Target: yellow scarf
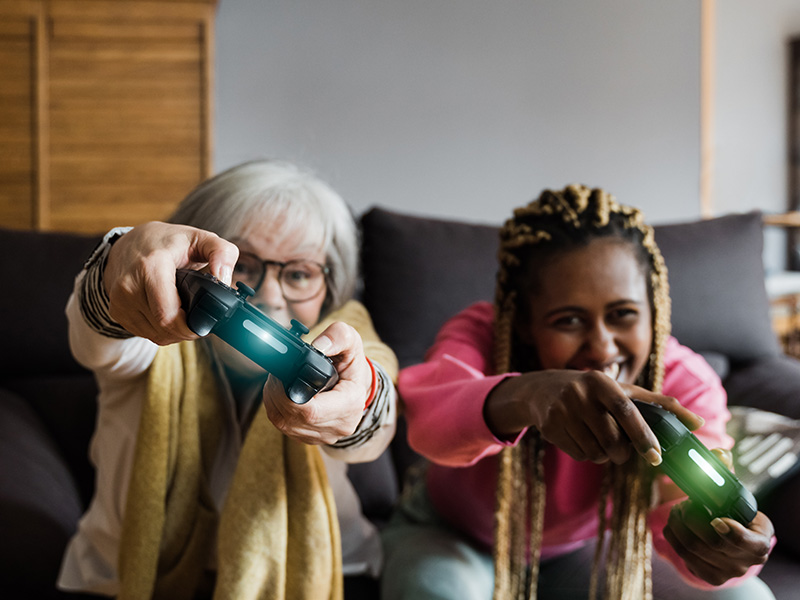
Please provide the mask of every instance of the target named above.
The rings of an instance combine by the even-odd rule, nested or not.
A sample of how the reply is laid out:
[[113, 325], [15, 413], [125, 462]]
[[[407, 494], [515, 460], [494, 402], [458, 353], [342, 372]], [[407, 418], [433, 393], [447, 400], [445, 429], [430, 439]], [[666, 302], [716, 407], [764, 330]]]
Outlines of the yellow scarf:
[[[218, 568], [214, 598], [294, 600], [299, 599], [342, 600], [341, 548], [336, 510], [319, 449], [292, 441], [276, 431], [263, 410], [259, 410], [248, 433], [217, 528], [217, 515], [206, 484], [220, 437], [221, 405], [209, 358], [200, 344], [186, 342], [160, 348], [150, 369], [148, 388], [142, 412], [123, 525], [119, 560], [120, 600], [158, 598], [191, 599], [197, 591], [218, 528]], [[365, 308], [352, 301], [313, 329], [307, 339], [312, 339], [334, 320], [349, 322], [362, 336], [366, 353], [396, 378], [396, 358], [378, 339]]]

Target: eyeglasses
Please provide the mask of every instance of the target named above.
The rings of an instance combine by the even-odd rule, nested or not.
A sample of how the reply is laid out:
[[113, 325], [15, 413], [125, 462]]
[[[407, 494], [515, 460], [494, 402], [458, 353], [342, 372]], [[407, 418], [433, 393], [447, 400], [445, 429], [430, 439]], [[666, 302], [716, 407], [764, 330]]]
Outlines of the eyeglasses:
[[277, 277], [283, 297], [289, 302], [299, 302], [312, 299], [322, 292], [326, 284], [326, 278], [330, 270], [327, 266], [312, 261], [302, 260], [293, 260], [286, 262], [271, 260], [263, 260], [250, 252], [240, 252], [238, 261], [234, 267], [233, 280], [242, 282], [257, 292], [262, 285], [266, 277], [268, 266], [275, 266], [279, 268]]

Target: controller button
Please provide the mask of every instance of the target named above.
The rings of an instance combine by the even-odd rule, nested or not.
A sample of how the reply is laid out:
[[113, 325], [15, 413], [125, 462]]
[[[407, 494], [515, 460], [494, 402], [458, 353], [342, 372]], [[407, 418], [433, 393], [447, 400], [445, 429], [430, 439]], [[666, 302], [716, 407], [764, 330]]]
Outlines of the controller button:
[[291, 326], [290, 333], [294, 334], [295, 336], [300, 337], [308, 333], [309, 329], [302, 323], [292, 318], [291, 322]]
[[733, 504], [730, 511], [735, 519], [742, 522], [746, 525], [750, 523], [755, 516], [757, 511], [754, 499], [751, 503], [748, 498], [739, 496]]
[[328, 382], [328, 377], [317, 369], [308, 364], [304, 364], [300, 369], [297, 376], [297, 379], [308, 383], [308, 385], [312, 386], [316, 389], [320, 389]]
[[301, 380], [296, 380], [292, 386], [287, 391], [287, 395], [291, 401], [297, 404], [303, 404], [309, 401], [316, 393], [316, 388], [309, 384]]
[[212, 318], [216, 320], [221, 320], [225, 315], [228, 309], [228, 307], [221, 301], [210, 294], [206, 293], [201, 296], [197, 301], [196, 308], [208, 314]]
[[237, 289], [240, 294], [245, 297], [245, 300], [250, 297], [254, 296], [255, 292], [251, 287], [240, 281], [239, 280], [236, 284]]

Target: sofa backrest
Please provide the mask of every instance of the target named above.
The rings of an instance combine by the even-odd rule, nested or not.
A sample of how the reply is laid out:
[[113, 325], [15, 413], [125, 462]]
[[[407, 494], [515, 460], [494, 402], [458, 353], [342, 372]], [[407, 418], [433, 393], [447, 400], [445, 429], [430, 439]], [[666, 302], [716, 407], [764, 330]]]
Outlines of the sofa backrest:
[[[498, 230], [497, 226], [414, 216], [374, 207], [362, 216], [362, 244], [363, 298], [383, 339], [395, 349], [402, 367], [421, 361], [443, 321], [476, 300], [493, 299]], [[761, 254], [763, 238], [760, 212], [749, 212], [700, 221], [655, 226], [656, 239], [668, 265], [673, 309], [673, 332], [680, 341], [698, 351], [721, 353], [735, 360], [746, 361], [762, 355], [780, 353], [779, 345], [770, 325]], [[6, 343], [0, 345], [0, 363], [5, 376], [68, 375], [84, 373], [71, 357], [67, 342], [64, 308], [75, 274], [100, 237], [67, 233], [0, 230], [0, 265], [5, 280], [11, 284], [0, 297], [0, 312], [3, 316], [2, 330]]]
[[2, 229], [0, 233], [0, 272], [5, 283], [4, 291], [0, 295], [1, 328], [4, 340], [0, 347], [0, 362], [5, 376], [23, 377], [38, 374], [55, 375], [77, 374], [82, 371], [70, 354], [67, 337], [67, 327], [64, 310], [71, 291], [74, 277], [102, 235], [91, 236], [68, 233], [21, 231]]
[[[76, 273], [100, 237], [63, 233], [24, 232], [0, 229], [0, 263], [5, 280], [10, 284], [0, 298], [5, 343], [0, 346], [1, 383], [27, 400], [45, 423], [73, 469], [85, 500], [91, 494], [92, 472], [84, 455], [94, 422], [94, 383], [89, 373], [74, 362], [69, 351], [64, 307]], [[374, 208], [362, 216], [363, 301], [370, 311], [379, 335], [396, 351], [401, 367], [420, 362], [444, 321], [473, 302], [493, 298], [498, 230], [496, 226], [421, 217]], [[680, 340], [699, 351], [716, 352], [744, 361], [763, 354], [779, 353], [778, 344], [770, 328], [761, 257], [762, 234], [760, 213], [749, 213], [705, 221], [656, 227], [656, 237], [669, 267], [673, 301], [673, 331]], [[369, 515], [384, 519], [398, 491], [385, 454], [377, 464], [353, 466], [351, 475]], [[398, 444], [393, 454], [400, 473], [416, 458], [404, 444]], [[402, 421], [398, 439], [403, 439]], [[376, 473], [385, 480], [378, 483]]]
[[69, 349], [66, 318], [64, 310], [73, 286], [73, 279], [102, 235], [93, 236], [69, 233], [24, 231], [0, 229], [0, 267], [6, 286], [0, 297], [1, 332], [4, 340], [0, 347], [0, 386], [24, 399], [37, 416], [58, 447], [60, 455], [69, 465], [84, 502], [90, 498], [94, 483], [94, 473], [87, 456], [87, 449], [94, 425], [96, 412], [95, 400], [96, 386], [90, 372], [81, 367], [72, 357]]
[[[397, 354], [401, 367], [420, 362], [443, 321], [476, 300], [493, 300], [499, 227], [487, 225], [421, 217], [374, 208], [362, 215], [364, 302], [371, 314], [378, 332]], [[762, 256], [763, 234], [760, 212], [751, 212], [692, 222], [655, 226], [656, 239], [668, 267], [673, 308], [673, 334], [683, 343], [699, 352], [718, 353], [736, 361], [745, 361], [767, 354], [779, 354], [779, 345], [770, 325], [768, 300], [765, 289]]]
[[491, 299], [493, 295], [498, 229], [492, 226], [418, 217], [375, 208], [362, 215], [362, 254], [363, 300], [371, 314], [377, 331], [397, 355], [401, 368], [420, 361], [445, 319], [478, 300]]
[[758, 210], [743, 214], [732, 214], [705, 220], [655, 226], [655, 238], [667, 264], [671, 292], [673, 333], [679, 341], [697, 351], [723, 354], [733, 361], [746, 362], [767, 355], [781, 354], [777, 337], [771, 326], [769, 302], [765, 286], [765, 274], [763, 264], [763, 228], [762, 215]]

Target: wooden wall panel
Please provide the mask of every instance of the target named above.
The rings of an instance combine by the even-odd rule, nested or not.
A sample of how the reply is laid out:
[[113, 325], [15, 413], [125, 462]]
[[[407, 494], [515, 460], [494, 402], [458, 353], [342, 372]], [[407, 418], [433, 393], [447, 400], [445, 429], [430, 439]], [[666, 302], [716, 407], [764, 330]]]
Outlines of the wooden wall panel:
[[[0, 157], [0, 226], [98, 232], [119, 224], [134, 225], [150, 219], [164, 219], [191, 188], [210, 174], [213, 1], [39, 0], [3, 0], [0, 7]], [[38, 20], [3, 16], [8, 11], [38, 11]], [[13, 203], [8, 198], [26, 196], [26, 201]]]
[[[200, 100], [203, 63], [200, 24], [169, 23], [159, 19], [94, 19], [90, 17], [59, 17], [53, 24], [50, 41], [51, 165], [51, 225], [58, 229], [97, 231], [119, 223], [122, 215], [126, 224], [136, 224], [145, 220], [166, 218], [183, 195], [205, 176], [201, 139], [203, 112]], [[158, 186], [158, 195], [152, 198], [153, 186]], [[111, 180], [119, 184], [112, 188], [105, 184]]]
[[36, 99], [35, 95], [36, 23], [33, 17], [19, 16], [6, 16], [0, 23], [0, 225], [16, 228], [29, 228], [35, 226], [35, 140], [34, 136], [35, 128]]

